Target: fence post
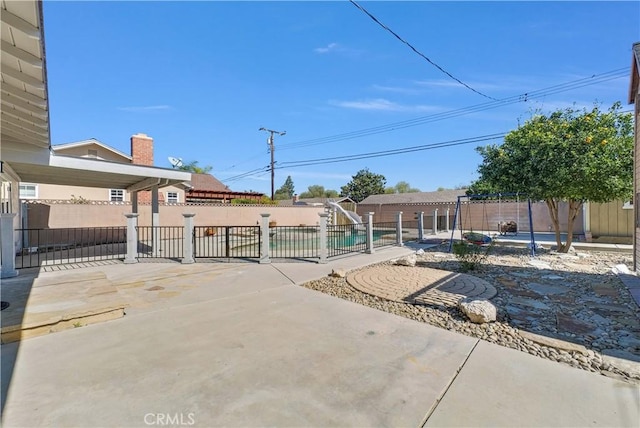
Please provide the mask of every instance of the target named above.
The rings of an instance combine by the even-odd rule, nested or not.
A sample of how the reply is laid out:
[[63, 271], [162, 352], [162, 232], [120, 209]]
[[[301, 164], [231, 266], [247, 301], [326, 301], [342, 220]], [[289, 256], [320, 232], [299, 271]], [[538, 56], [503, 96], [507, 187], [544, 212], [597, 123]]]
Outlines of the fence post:
[[260, 250], [260, 255], [259, 264], [267, 264], [271, 263], [269, 255], [270, 246], [269, 237], [269, 221], [270, 213], [261, 213], [262, 221], [261, 229], [262, 237], [262, 244]]
[[319, 264], [326, 264], [327, 262], [328, 251], [327, 250], [327, 225], [329, 214], [327, 213], [319, 213], [320, 218], [319, 249]]
[[137, 254], [137, 246], [138, 242], [137, 229], [137, 219], [139, 215], [138, 213], [128, 213], [124, 215], [127, 217], [127, 252], [124, 261], [125, 264], [129, 264], [138, 263]]
[[449, 223], [450, 209], [448, 208], [446, 208], [445, 213], [445, 232], [449, 232], [450, 231], [449, 227]]
[[152, 253], [153, 257], [160, 257], [162, 252], [161, 245], [161, 235], [159, 211], [159, 200], [158, 187], [154, 186], [151, 191], [152, 203]]
[[8, 278], [17, 276], [18, 272], [15, 268], [15, 260], [16, 254], [13, 224], [13, 220], [17, 213], [1, 213], [0, 224], [1, 247], [0, 276], [2, 278]]
[[402, 216], [403, 212], [399, 211], [398, 213], [397, 211], [397, 217], [396, 238], [396, 245], [402, 247], [403, 245], [403, 241], [402, 236], [403, 232], [402, 227]]
[[194, 254], [193, 247], [194, 241], [193, 237], [194, 233], [194, 213], [183, 213], [184, 220], [183, 245], [183, 254], [182, 264], [191, 264], [195, 262], [194, 258]]
[[373, 237], [373, 218], [374, 212], [369, 212], [366, 214], [368, 219], [366, 226], [367, 238], [367, 246], [366, 253], [371, 254], [375, 253], [374, 252]]
[[433, 218], [433, 227], [432, 234], [434, 234], [434, 235], [438, 233], [438, 210], [437, 207], [434, 211]]
[[425, 212], [421, 211], [416, 213], [418, 222], [417, 226], [418, 230], [418, 240], [421, 241], [424, 239], [424, 226], [423, 219], [424, 213]]

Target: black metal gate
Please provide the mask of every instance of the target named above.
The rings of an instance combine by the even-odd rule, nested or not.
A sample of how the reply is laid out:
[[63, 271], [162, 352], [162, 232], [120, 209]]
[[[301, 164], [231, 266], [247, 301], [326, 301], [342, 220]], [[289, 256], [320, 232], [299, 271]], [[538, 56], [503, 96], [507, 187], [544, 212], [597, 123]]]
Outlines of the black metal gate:
[[212, 259], [221, 258], [260, 258], [261, 231], [259, 226], [196, 226], [193, 233], [194, 253], [194, 257], [199, 259], [208, 258]]

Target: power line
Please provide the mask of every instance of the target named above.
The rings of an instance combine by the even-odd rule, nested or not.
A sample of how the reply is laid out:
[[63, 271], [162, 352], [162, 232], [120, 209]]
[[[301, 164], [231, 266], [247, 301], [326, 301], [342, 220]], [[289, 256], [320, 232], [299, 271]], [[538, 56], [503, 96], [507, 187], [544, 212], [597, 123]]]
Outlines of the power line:
[[283, 162], [278, 168], [282, 169], [331, 163], [344, 162], [363, 159], [389, 156], [446, 147], [475, 143], [505, 138], [506, 133], [502, 133], [497, 133], [480, 136], [422, 145], [382, 151], [372, 152], [334, 157], [321, 158], [308, 160]]
[[626, 76], [629, 71], [625, 68], [621, 68], [588, 77], [513, 96], [500, 100], [452, 110], [412, 119], [340, 134], [295, 142], [280, 146], [280, 151], [331, 143], [383, 133], [391, 132], [397, 130], [465, 115], [521, 102], [526, 102], [551, 95], [600, 83]]
[[473, 88], [459, 79], [455, 77], [450, 73], [434, 62], [401, 37], [387, 26], [381, 22], [374, 16], [356, 2], [353, 0], [349, 0], [351, 4], [352, 4], [368, 16], [375, 22], [398, 39], [400, 41], [409, 47], [413, 51], [432, 65], [452, 79], [459, 83], [468, 89], [486, 98], [493, 100], [497, 100], [497, 99], [487, 95]]

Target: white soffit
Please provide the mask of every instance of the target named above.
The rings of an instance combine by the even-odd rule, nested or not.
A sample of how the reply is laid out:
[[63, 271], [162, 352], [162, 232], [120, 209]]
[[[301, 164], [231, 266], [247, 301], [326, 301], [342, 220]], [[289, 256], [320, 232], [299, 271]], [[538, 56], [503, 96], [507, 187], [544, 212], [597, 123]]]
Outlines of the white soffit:
[[40, 0], [26, 1], [17, 1], [1, 0], [0, 12], [1, 52], [0, 62], [1, 66], [0, 99], [1, 134], [2, 142], [8, 142], [34, 146], [42, 148], [50, 148], [49, 118], [49, 108], [46, 77], [46, 67], [42, 17], [42, 4]]

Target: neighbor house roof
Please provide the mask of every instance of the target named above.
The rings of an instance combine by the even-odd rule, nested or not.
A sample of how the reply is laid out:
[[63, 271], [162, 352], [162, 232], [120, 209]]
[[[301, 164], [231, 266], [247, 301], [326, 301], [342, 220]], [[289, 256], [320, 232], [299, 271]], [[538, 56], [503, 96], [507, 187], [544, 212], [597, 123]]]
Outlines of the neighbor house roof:
[[360, 202], [360, 205], [375, 204], [421, 204], [446, 203], [457, 202], [458, 196], [464, 196], [467, 189], [459, 189], [457, 190], [447, 190], [428, 192], [400, 193], [396, 194], [389, 194], [371, 195]]
[[53, 145], [52, 148], [53, 151], [59, 154], [65, 154], [60, 152], [70, 149], [85, 146], [90, 146], [95, 145], [101, 147], [130, 161], [132, 161], [132, 156], [118, 150], [105, 144], [94, 138], [89, 139], [75, 142]]
[[632, 58], [631, 77], [629, 94], [629, 98], [628, 100], [629, 104], [633, 104], [636, 100], [638, 92], [638, 88], [640, 80], [640, 42], [633, 44], [632, 50], [633, 52]]
[[196, 173], [192, 173], [191, 182], [191, 187], [193, 191], [214, 192], [230, 192], [231, 189], [218, 180], [213, 176], [209, 174]]

